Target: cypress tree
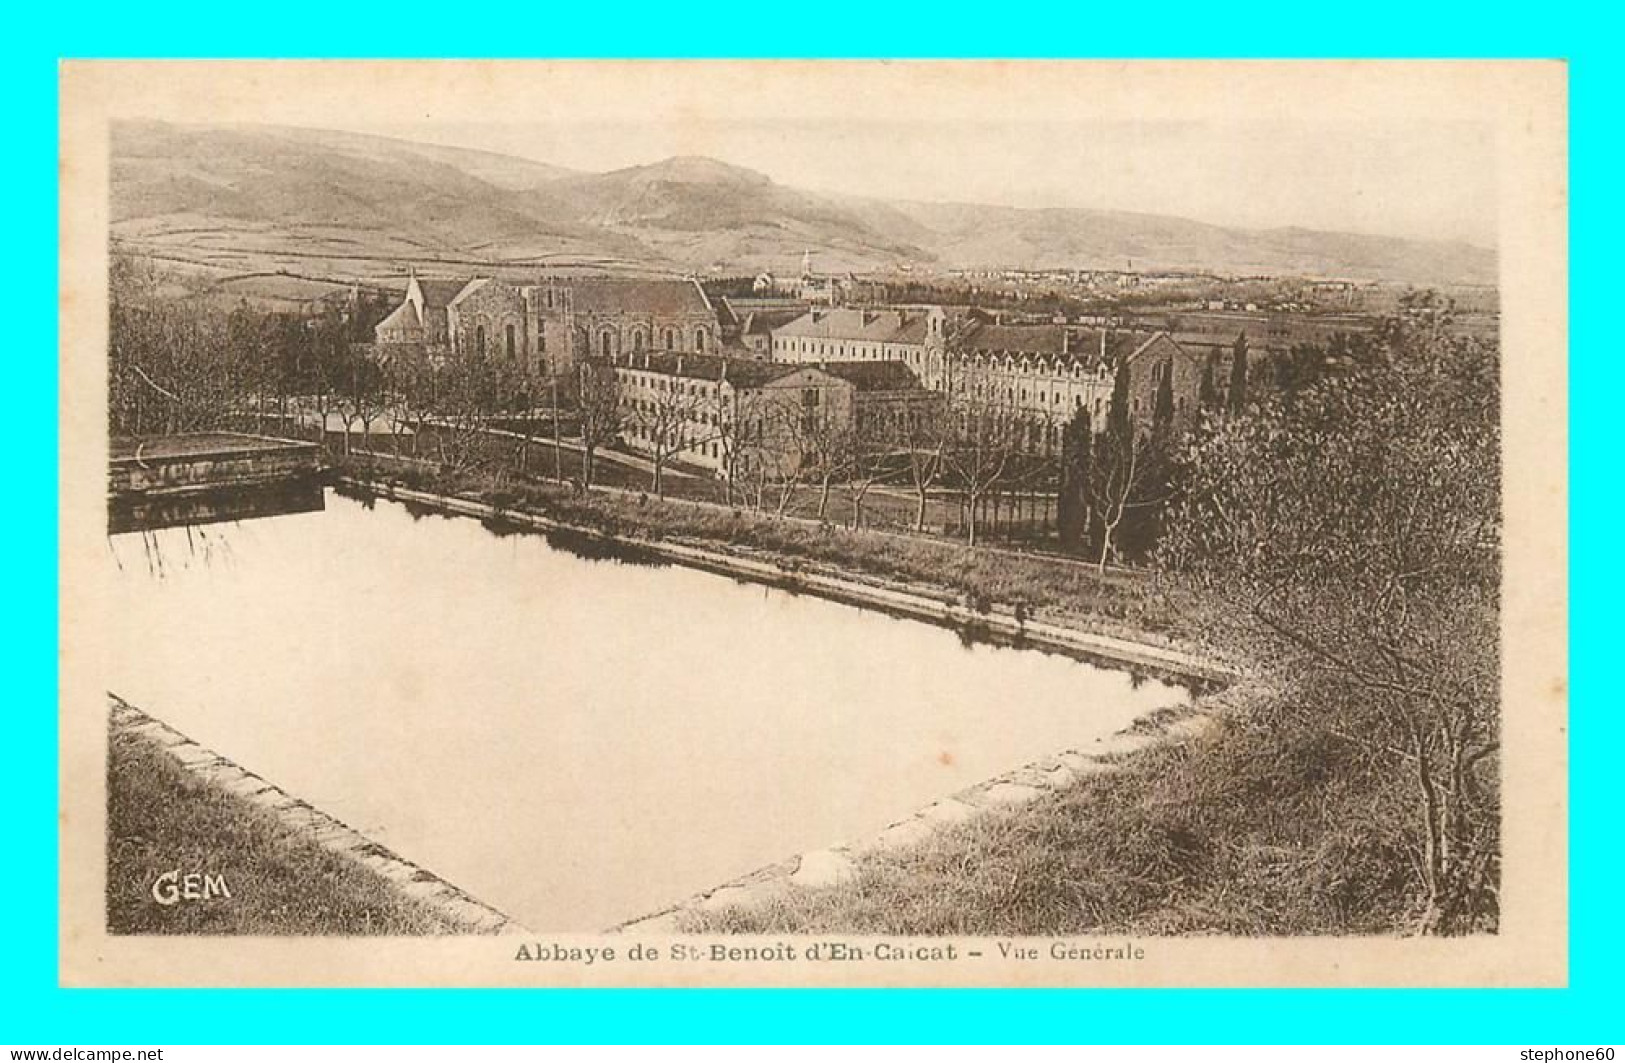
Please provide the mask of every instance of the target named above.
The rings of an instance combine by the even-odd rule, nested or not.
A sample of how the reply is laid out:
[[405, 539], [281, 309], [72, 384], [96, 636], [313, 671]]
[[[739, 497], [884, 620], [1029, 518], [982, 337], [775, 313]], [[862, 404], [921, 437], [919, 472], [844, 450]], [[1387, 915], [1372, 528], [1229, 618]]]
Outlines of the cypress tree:
[[1088, 410], [1080, 405], [1063, 429], [1062, 440], [1060, 483], [1057, 510], [1058, 534], [1063, 547], [1075, 548], [1081, 545], [1089, 523], [1088, 491], [1092, 453], [1092, 429]]
[[1171, 380], [1173, 373], [1173, 367], [1171, 363], [1166, 366], [1157, 390], [1153, 412], [1153, 430], [1160, 432], [1166, 429], [1173, 423], [1174, 403]]
[[1111, 548], [1111, 540], [1126, 511], [1124, 507], [1137, 441], [1130, 408], [1129, 387], [1129, 369], [1126, 359], [1117, 363], [1105, 429], [1100, 438], [1092, 441], [1089, 496], [1092, 503], [1088, 513], [1089, 535], [1099, 555], [1102, 574]]
[[1200, 385], [1199, 402], [1202, 410], [1212, 410], [1218, 406], [1218, 396], [1215, 377], [1216, 369], [1216, 355], [1210, 350], [1206, 359]]
[[1232, 359], [1229, 390], [1229, 408], [1232, 413], [1240, 414], [1245, 409], [1248, 368], [1248, 345], [1245, 330], [1238, 335], [1232, 349]]
[[1118, 361], [1114, 377], [1113, 391], [1110, 400], [1106, 430], [1117, 438], [1129, 438], [1131, 434], [1131, 416], [1129, 406], [1129, 375], [1127, 359]]

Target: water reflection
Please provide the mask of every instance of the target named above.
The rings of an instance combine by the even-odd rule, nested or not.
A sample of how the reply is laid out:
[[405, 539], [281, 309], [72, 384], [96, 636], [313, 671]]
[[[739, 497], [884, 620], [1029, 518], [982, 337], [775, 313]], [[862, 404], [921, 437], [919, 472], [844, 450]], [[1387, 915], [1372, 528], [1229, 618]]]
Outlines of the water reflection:
[[122, 496], [109, 502], [109, 534], [203, 525], [317, 511], [324, 507], [325, 494], [322, 485], [314, 478], [306, 477], [272, 484], [176, 496], [143, 497], [136, 495]]
[[396, 501], [403, 509], [415, 521], [430, 517], [439, 517], [443, 516], [442, 510], [433, 505], [406, 499], [400, 499]]
[[555, 549], [583, 560], [655, 568], [668, 567], [669, 561], [647, 550], [626, 542], [566, 529], [550, 529], [544, 533], [547, 543]]
[[526, 525], [502, 513], [498, 512], [479, 519], [480, 525], [489, 533], [498, 538], [529, 533], [531, 529]]
[[[961, 636], [950, 630], [678, 566], [629, 563], [620, 547], [609, 552], [616, 564], [587, 563], [605, 544], [559, 535], [491, 535], [472, 519], [425, 519], [389, 499], [366, 505], [330, 492], [324, 510], [209, 528], [173, 528], [109, 538], [119, 639], [109, 648], [107, 688], [540, 931], [598, 930], [795, 853], [868, 836], [933, 800], [1031, 761], [1117, 731], [1147, 711], [1185, 701], [1184, 692], [1156, 681]], [[142, 559], [153, 553], [206, 559], [154, 573]]]
[[332, 486], [333, 492], [341, 497], [360, 503], [363, 507], [370, 510], [374, 507], [378, 494], [370, 485], [356, 481], [339, 481]]

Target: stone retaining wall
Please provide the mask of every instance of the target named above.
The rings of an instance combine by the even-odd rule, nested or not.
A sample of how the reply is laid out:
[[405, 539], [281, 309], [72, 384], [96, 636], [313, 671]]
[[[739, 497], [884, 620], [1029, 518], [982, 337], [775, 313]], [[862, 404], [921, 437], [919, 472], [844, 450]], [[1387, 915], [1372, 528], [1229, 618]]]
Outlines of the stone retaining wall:
[[1236, 678], [1234, 671], [1219, 662], [1164, 647], [1101, 635], [1033, 620], [1018, 620], [1013, 612], [996, 609], [981, 612], [954, 600], [930, 596], [883, 581], [828, 575], [789, 568], [775, 560], [748, 558], [682, 542], [629, 536], [618, 537], [532, 513], [507, 510], [473, 500], [341, 476], [340, 483], [386, 498], [420, 503], [452, 513], [485, 519], [498, 518], [505, 522], [542, 531], [564, 531], [594, 539], [626, 543], [646, 552], [684, 565], [936, 623], [985, 632], [1094, 663], [1132, 668], [1156, 677], [1197, 684], [1226, 683]]
[[114, 695], [110, 696], [113, 727], [141, 735], [159, 744], [188, 771], [275, 815], [285, 825], [307, 835], [324, 848], [368, 867], [406, 896], [433, 909], [473, 934], [524, 933], [525, 929], [509, 917], [303, 801], [202, 746]]
[[1225, 709], [1228, 690], [1205, 698], [1200, 709], [1150, 729], [1139, 723], [1087, 746], [1040, 760], [977, 784], [936, 801], [867, 838], [826, 849], [815, 850], [758, 869], [705, 892], [684, 899], [664, 909], [611, 928], [612, 932], [648, 935], [678, 934], [685, 914], [764, 906], [787, 891], [824, 889], [844, 883], [856, 875], [860, 858], [876, 852], [898, 851], [922, 843], [938, 830], [1001, 810], [1013, 809], [1070, 786], [1087, 776], [1115, 771], [1125, 756], [1161, 742], [1188, 740], [1202, 735]]
[[221, 441], [218, 446], [165, 451], [163, 438], [152, 442], [150, 454], [140, 447], [134, 454], [109, 459], [108, 492], [110, 497], [218, 491], [312, 475], [321, 469], [321, 453], [318, 444], [227, 433], [214, 433]]

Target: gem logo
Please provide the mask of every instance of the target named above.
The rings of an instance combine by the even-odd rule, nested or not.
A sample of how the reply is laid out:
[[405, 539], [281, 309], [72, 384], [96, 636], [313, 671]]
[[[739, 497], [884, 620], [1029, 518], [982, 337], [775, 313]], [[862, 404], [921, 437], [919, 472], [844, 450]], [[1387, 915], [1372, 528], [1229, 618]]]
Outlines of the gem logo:
[[183, 875], [179, 869], [162, 872], [150, 887], [153, 898], [159, 905], [170, 906], [183, 902], [206, 901], [219, 898], [231, 898], [231, 893], [223, 874], [218, 875], [194, 872]]

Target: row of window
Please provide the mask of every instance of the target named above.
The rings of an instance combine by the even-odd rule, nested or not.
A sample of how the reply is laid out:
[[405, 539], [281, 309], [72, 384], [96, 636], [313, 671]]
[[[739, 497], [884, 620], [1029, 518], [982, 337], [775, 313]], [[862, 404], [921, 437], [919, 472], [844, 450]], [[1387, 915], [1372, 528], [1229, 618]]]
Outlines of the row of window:
[[[612, 358], [616, 352], [617, 335], [615, 330], [606, 328], [599, 332], [598, 353], [605, 358]], [[675, 328], [666, 328], [661, 333], [662, 349], [666, 351], [676, 351], [678, 334]], [[704, 354], [707, 350], [708, 336], [706, 329], [700, 328], [695, 330], [693, 337], [693, 351]], [[631, 333], [631, 350], [635, 352], [645, 350], [647, 340], [644, 331], [640, 328], [634, 328]]]
[[[519, 349], [517, 326], [513, 323], [508, 323], [503, 326], [500, 334], [502, 338], [502, 353], [510, 359], [515, 357]], [[487, 352], [487, 324], [482, 320], [474, 326], [474, 354], [483, 357]], [[535, 340], [533, 353], [541, 354], [546, 352], [545, 334], [538, 333]]]
[[[696, 444], [687, 435], [679, 434], [669, 449], [673, 452], [697, 453], [715, 459], [721, 457], [721, 442], [717, 440]], [[656, 433], [643, 425], [635, 423], [627, 428], [627, 434], [635, 441], [651, 448], [657, 445]]]
[[718, 385], [708, 382], [696, 382], [681, 378], [676, 378], [663, 374], [648, 372], [628, 371], [633, 384], [653, 391], [693, 396], [713, 396], [717, 394]]
[[872, 411], [866, 407], [860, 405], [855, 411], [854, 415], [857, 428], [862, 431], [872, 428], [887, 430], [897, 429], [907, 426], [917, 432], [922, 431], [930, 418], [926, 412], [916, 407], [905, 409], [886, 407]]
[[[683, 419], [690, 423], [708, 425], [717, 428], [722, 422], [721, 414], [714, 410], [705, 410], [701, 411], [681, 411], [689, 414]], [[648, 416], [653, 416], [661, 409], [656, 400], [636, 397], [626, 400], [626, 406], [638, 413]]]
[[[1029, 390], [1023, 387], [1018, 389], [1013, 385], [998, 386], [984, 381], [971, 381], [968, 386], [962, 380], [954, 390], [963, 393], [967, 391], [974, 397], [986, 399], [1003, 399], [1008, 402], [1026, 404], [1029, 400]], [[1060, 392], [1039, 391], [1036, 395], [1036, 405], [1059, 407], [1063, 405], [1065, 396]], [[1083, 395], [1074, 395], [1074, 408], [1082, 408], [1085, 403]], [[1103, 400], [1100, 396], [1094, 401], [1097, 410]]]
[[[967, 368], [971, 371], [1002, 373], [1016, 373], [1030, 376], [1039, 375], [1051, 378], [1060, 378], [1069, 375], [1074, 379], [1083, 379], [1088, 374], [1082, 362], [1074, 363], [1070, 370], [1070, 374], [1059, 365], [1047, 367], [1041, 362], [1035, 365], [1024, 359], [1018, 360], [1009, 356], [1002, 358], [974, 355], [960, 359], [968, 364]], [[1112, 368], [1104, 363], [1096, 367], [1093, 375], [1099, 380], [1106, 381], [1112, 378]]]
[[861, 344], [851, 347], [844, 340], [831, 343], [802, 340], [778, 339], [773, 343], [776, 352], [813, 355], [823, 357], [833, 356], [833, 360], [886, 360], [888, 355], [883, 345]]

